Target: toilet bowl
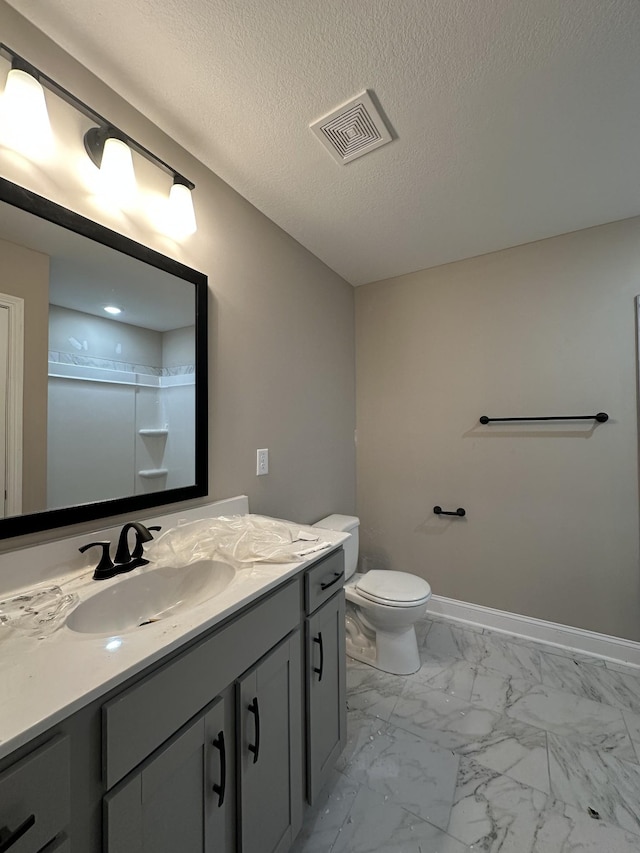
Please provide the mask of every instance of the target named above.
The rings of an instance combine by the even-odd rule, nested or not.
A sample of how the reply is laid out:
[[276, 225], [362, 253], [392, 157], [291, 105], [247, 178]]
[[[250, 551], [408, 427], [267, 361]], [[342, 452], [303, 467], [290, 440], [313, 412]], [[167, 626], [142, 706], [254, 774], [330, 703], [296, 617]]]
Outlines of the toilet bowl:
[[346, 641], [347, 655], [389, 673], [404, 675], [419, 670], [420, 662], [414, 623], [425, 615], [428, 601], [431, 596], [431, 588], [425, 580], [409, 573], [383, 570], [373, 570], [361, 575], [355, 572], [358, 556], [358, 533], [359, 519], [353, 516], [331, 515], [318, 522], [313, 526], [350, 533], [350, 539], [343, 544], [345, 553]]

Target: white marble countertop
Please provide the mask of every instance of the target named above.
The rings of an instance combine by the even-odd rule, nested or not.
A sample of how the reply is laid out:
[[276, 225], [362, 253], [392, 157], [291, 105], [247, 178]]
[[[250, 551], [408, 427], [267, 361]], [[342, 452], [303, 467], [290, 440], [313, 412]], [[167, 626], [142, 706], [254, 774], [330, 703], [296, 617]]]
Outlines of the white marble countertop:
[[[64, 624], [52, 634], [40, 639], [0, 625], [0, 759], [108, 691], [234, 614], [333, 551], [349, 538], [347, 534], [322, 529], [322, 540], [332, 543], [329, 548], [311, 554], [301, 561], [282, 564], [262, 563], [238, 570], [233, 580], [221, 593], [203, 603], [160, 620], [116, 635], [77, 633]], [[104, 588], [103, 584], [124, 583], [139, 570], [102, 582], [92, 581], [93, 570], [85, 569], [52, 580], [66, 593], [74, 592], [82, 601]], [[296, 525], [297, 529], [318, 533], [318, 528]]]

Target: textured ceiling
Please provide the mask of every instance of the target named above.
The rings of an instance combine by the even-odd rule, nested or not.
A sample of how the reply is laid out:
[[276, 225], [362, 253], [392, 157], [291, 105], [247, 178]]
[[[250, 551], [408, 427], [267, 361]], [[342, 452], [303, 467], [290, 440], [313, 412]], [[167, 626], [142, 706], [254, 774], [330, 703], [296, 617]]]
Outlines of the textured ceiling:
[[[325, 0], [111, 0], [99, 4], [82, 0], [8, 0], [13, 6], [348, 281], [358, 284], [452, 261], [640, 213], [640, 1], [636, 0]], [[365, 88], [374, 91], [398, 139], [347, 166], [335, 163], [307, 126]]]

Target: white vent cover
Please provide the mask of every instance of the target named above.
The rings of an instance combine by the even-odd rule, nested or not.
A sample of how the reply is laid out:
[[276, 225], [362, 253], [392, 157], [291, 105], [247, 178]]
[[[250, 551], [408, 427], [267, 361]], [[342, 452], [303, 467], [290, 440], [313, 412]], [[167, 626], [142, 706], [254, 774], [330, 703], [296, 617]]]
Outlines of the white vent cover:
[[392, 137], [384, 123], [369, 94], [366, 90], [345, 104], [310, 125], [310, 128], [338, 163], [347, 163], [391, 141]]

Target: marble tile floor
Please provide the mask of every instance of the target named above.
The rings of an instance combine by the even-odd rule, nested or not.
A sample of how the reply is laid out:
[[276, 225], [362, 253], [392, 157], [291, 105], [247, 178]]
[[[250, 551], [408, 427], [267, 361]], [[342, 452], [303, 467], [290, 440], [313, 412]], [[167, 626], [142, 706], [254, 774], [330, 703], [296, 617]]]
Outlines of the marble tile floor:
[[348, 743], [319, 802], [308, 811], [293, 853], [541, 853], [640, 853], [640, 669], [434, 618], [418, 625], [422, 665], [416, 674], [404, 677], [390, 675], [351, 660], [347, 661]]

